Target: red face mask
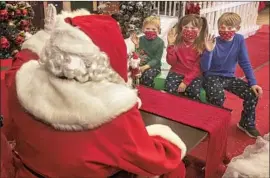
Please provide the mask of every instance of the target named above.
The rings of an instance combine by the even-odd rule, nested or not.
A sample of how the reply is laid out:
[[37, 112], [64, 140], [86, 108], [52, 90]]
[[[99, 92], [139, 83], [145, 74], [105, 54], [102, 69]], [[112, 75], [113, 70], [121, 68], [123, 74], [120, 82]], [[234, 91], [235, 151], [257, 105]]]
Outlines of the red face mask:
[[195, 40], [196, 39], [198, 35], [198, 31], [196, 30], [192, 30], [184, 29], [183, 28], [182, 33], [183, 40], [188, 42], [189, 41]]
[[146, 39], [151, 40], [153, 40], [157, 38], [157, 33], [153, 31], [146, 31], [145, 34]]
[[226, 41], [227, 41], [233, 38], [235, 34], [235, 31], [219, 31], [219, 34], [221, 38], [222, 39]]

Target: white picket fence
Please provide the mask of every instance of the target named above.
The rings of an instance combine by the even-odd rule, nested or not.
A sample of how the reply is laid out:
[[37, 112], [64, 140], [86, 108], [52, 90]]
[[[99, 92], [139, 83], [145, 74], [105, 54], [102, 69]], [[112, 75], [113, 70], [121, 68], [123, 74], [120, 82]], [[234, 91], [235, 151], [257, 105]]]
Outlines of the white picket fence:
[[[254, 34], [259, 28], [259, 27], [256, 23], [257, 18], [258, 14], [258, 10], [259, 2], [217, 2], [210, 1], [206, 2], [198, 2], [201, 8], [200, 15], [207, 18], [209, 25], [209, 32], [216, 35], [218, 34], [218, 30], [217, 23], [218, 19], [223, 13], [228, 12], [234, 12], [240, 15], [242, 19], [241, 30], [238, 32], [246, 37], [245, 38]], [[165, 16], [177, 18], [182, 16], [185, 14], [185, 10], [186, 2], [174, 1], [155, 1], [153, 8], [157, 10], [157, 14], [161, 16]]]

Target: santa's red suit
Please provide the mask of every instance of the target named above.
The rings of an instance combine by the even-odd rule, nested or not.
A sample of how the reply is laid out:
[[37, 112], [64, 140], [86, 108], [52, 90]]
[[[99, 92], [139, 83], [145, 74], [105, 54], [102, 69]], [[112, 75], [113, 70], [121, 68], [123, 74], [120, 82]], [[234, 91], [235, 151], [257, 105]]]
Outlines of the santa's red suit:
[[[24, 164], [18, 167], [17, 178], [35, 178], [36, 174], [52, 178], [60, 177], [71, 178], [77, 177], [84, 178], [104, 178], [112, 175], [121, 170], [144, 176], [165, 175], [172, 178], [181, 178], [185, 176], [185, 168], [182, 159], [186, 153], [186, 146], [182, 141], [169, 127], [162, 125], [153, 125], [145, 127], [138, 108], [136, 91], [126, 85], [127, 77], [127, 60], [126, 47], [117, 23], [110, 16], [96, 15], [89, 15], [63, 19], [59, 18], [48, 42], [45, 47], [46, 51], [40, 57], [41, 64], [35, 60], [31, 60], [25, 63], [14, 73], [15, 79], [11, 85], [9, 95], [10, 114], [15, 126], [16, 151], [18, 156]], [[102, 69], [111, 69], [112, 73], [107, 76], [118, 76], [119, 80], [98, 80], [93, 77], [100, 77], [88, 68], [98, 72], [99, 68], [95, 68], [94, 64], [99, 65], [103, 64], [98, 60], [109, 60]], [[58, 61], [64, 61], [65, 65]]]
[[[91, 14], [86, 10], [82, 9], [80, 9], [70, 12], [62, 11], [61, 13], [57, 15], [56, 9], [52, 4], [48, 4], [45, 20], [45, 27], [44, 29], [39, 31], [33, 35], [23, 43], [21, 49], [16, 55], [13, 60], [11, 69], [8, 70], [5, 75], [5, 86], [7, 90], [7, 92], [9, 92], [11, 84], [14, 83], [16, 71], [17, 72], [23, 64], [31, 60], [38, 60], [40, 55], [41, 55], [42, 50], [50, 36], [51, 31], [53, 30], [56, 22], [56, 18], [74, 17], [77, 16], [83, 15], [87, 15]], [[4, 121], [3, 133], [7, 136], [8, 140], [13, 140], [13, 133], [12, 133], [14, 129], [12, 129], [13, 124], [12, 123], [12, 119], [10, 119], [8, 108], [8, 100], [7, 98], [4, 114]]]

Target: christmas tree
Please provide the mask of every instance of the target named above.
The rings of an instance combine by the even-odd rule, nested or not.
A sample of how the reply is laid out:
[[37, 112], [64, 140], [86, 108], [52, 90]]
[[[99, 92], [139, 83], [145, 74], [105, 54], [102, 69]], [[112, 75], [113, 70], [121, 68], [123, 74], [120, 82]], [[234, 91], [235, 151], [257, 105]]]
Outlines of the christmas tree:
[[1, 1], [0, 4], [0, 59], [4, 59], [11, 58], [20, 50], [21, 45], [25, 40], [25, 34], [26, 32], [31, 33], [35, 30], [34, 29], [31, 23], [32, 18], [33, 20], [34, 13], [32, 7], [26, 2], [14, 2], [8, 1], [10, 2]]
[[119, 9], [120, 9], [118, 13], [112, 14], [112, 17], [116, 19], [119, 23], [121, 27], [122, 33], [124, 38], [129, 38], [130, 36], [133, 32], [140, 33], [142, 29], [143, 22], [146, 17], [153, 15], [155, 15], [155, 10], [152, 9], [153, 3], [154, 2], [148, 1], [121, 1], [119, 5], [120, 5]]

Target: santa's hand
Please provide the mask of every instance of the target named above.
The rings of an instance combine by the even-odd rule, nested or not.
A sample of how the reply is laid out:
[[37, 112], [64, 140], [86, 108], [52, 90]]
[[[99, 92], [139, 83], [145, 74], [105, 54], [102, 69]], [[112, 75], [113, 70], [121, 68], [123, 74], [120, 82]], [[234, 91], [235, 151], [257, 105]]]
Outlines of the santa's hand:
[[51, 4], [49, 4], [47, 8], [45, 20], [44, 21], [45, 25], [44, 26], [44, 30], [48, 33], [50, 33], [54, 27], [56, 22], [56, 18], [57, 12], [55, 6]]

